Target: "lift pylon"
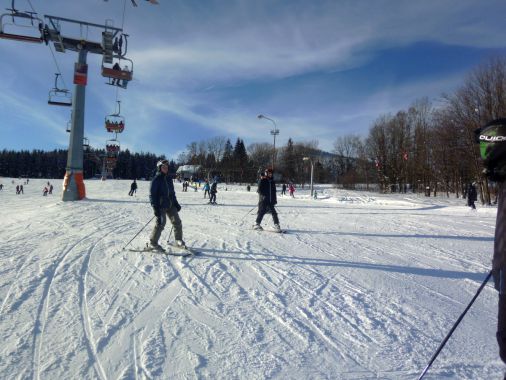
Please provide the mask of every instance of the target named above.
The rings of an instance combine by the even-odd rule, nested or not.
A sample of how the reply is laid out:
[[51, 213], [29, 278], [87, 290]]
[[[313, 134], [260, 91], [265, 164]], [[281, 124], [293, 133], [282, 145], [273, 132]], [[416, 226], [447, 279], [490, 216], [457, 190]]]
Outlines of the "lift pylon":
[[78, 60], [75, 64], [74, 77], [74, 82], [75, 87], [73, 92], [72, 107], [72, 115], [66, 171], [64, 179], [62, 201], [71, 201], [83, 199], [86, 195], [83, 177], [83, 153], [85, 101], [85, 90], [87, 83], [88, 68], [86, 59], [88, 53], [98, 54], [102, 55], [107, 54], [112, 54], [110, 51], [110, 45], [105, 46], [103, 37], [100, 42], [90, 41], [86, 39], [69, 37], [62, 34], [61, 29], [61, 25], [67, 23], [78, 24], [81, 29], [86, 28], [97, 28], [102, 29], [102, 32], [107, 32], [109, 37], [113, 38], [123, 31], [121, 29], [106, 25], [94, 24], [55, 16], [45, 15], [46, 22], [43, 32], [43, 36], [46, 43], [53, 42], [57, 52], [64, 52], [68, 50], [78, 52]]

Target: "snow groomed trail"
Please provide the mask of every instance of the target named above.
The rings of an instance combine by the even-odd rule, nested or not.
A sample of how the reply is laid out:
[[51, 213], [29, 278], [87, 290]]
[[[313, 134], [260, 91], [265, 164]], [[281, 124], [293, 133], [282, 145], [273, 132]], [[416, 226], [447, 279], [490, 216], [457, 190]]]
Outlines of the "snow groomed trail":
[[[149, 183], [140, 181], [137, 196], [128, 197], [129, 181], [86, 181], [88, 199], [78, 202], [61, 203], [58, 194], [42, 198], [40, 189], [47, 180], [30, 180], [23, 195], [15, 195], [10, 179], [2, 179], [5, 187], [0, 196], [4, 218], [0, 235], [0, 335], [1, 341], [0, 378], [151, 379], [185, 378], [302, 379], [416, 379], [490, 270], [496, 209], [478, 207], [477, 213], [469, 210], [461, 199], [427, 198], [412, 194], [381, 195], [325, 188], [323, 199], [310, 200], [306, 191], [296, 191], [296, 198], [279, 197], [278, 211], [285, 234], [252, 231], [257, 195], [239, 186], [219, 187], [218, 205], [207, 205], [202, 192], [182, 192], [176, 185], [186, 243], [198, 249], [200, 254], [185, 258], [120, 250], [153, 215], [147, 199]], [[431, 379], [500, 379], [503, 371], [495, 343], [497, 293], [489, 283], [424, 378]], [[152, 228], [150, 224], [131, 245], [143, 246]], [[166, 227], [160, 242], [165, 243], [171, 226]], [[265, 216], [264, 225], [273, 225], [270, 215]]]

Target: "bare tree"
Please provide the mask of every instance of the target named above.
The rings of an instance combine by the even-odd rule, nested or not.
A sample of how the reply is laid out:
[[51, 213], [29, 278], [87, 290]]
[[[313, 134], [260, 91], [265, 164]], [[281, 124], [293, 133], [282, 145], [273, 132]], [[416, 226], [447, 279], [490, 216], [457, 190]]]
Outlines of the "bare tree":
[[213, 155], [216, 161], [220, 161], [223, 157], [224, 150], [227, 140], [227, 138], [222, 136], [218, 136], [207, 140], [207, 145], [208, 153]]

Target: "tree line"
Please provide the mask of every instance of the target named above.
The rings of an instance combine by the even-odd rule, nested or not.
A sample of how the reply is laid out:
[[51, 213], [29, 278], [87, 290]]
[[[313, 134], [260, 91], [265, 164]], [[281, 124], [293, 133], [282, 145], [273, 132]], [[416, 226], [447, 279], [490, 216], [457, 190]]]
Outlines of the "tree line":
[[[62, 149], [50, 151], [34, 150], [30, 151], [24, 150], [20, 151], [4, 150], [0, 151], [0, 176], [16, 178], [20, 177], [31, 178], [63, 178], [65, 173], [67, 160], [67, 150]], [[150, 178], [153, 174], [156, 163], [159, 159], [166, 158], [163, 156], [159, 156], [149, 153], [131, 153], [128, 149], [119, 154], [114, 174], [116, 178], [132, 179], [137, 178]], [[95, 149], [90, 148], [84, 151], [83, 170], [85, 179], [102, 176], [102, 159], [106, 154], [105, 150]]]
[[379, 116], [372, 126], [367, 137], [349, 136], [338, 138], [334, 145], [340, 173], [339, 181], [352, 187], [354, 183], [366, 181], [370, 171], [370, 164], [374, 163], [376, 181], [384, 191], [412, 189], [418, 191], [444, 192], [448, 195], [453, 192], [458, 196], [465, 193], [469, 183], [475, 182], [479, 185], [482, 203], [492, 203], [495, 184], [489, 182], [483, 174], [479, 146], [476, 142], [475, 131], [492, 120], [506, 117], [506, 60], [502, 58], [494, 58], [484, 63], [472, 71], [466, 78], [463, 84], [452, 93], [442, 95], [441, 104], [436, 108], [425, 98], [415, 101], [407, 110], [399, 110], [395, 115], [389, 114]]
[[[273, 165], [279, 181], [305, 184], [309, 181], [312, 162], [315, 182], [332, 183], [347, 188], [368, 187], [372, 184], [383, 191], [429, 191], [435, 195], [439, 192], [463, 194], [469, 182], [478, 182], [482, 201], [490, 204], [494, 186], [482, 174], [479, 147], [475, 142], [474, 131], [492, 119], [506, 117], [506, 58], [494, 58], [479, 66], [468, 75], [463, 84], [452, 93], [443, 94], [439, 106], [435, 108], [426, 97], [416, 100], [406, 109], [393, 114], [380, 115], [371, 126], [367, 136], [348, 135], [336, 138], [331, 153], [318, 149], [318, 141], [296, 142], [290, 138], [285, 146], [277, 147], [275, 151], [270, 143], [254, 143], [246, 147], [243, 139], [237, 138], [234, 145], [227, 137], [216, 137], [188, 144], [184, 153], [171, 163], [174, 171], [180, 164], [201, 165], [201, 178], [220, 177], [222, 181], [252, 183], [258, 179], [259, 172]], [[0, 154], [0, 175], [12, 177], [64, 178], [67, 150], [57, 150], [46, 152], [38, 150], [17, 152], [4, 150]], [[132, 153], [126, 150], [119, 153], [116, 167], [113, 172], [114, 178], [150, 178], [157, 161], [166, 157], [147, 153]], [[85, 149], [84, 174], [87, 178], [101, 175], [104, 150]]]

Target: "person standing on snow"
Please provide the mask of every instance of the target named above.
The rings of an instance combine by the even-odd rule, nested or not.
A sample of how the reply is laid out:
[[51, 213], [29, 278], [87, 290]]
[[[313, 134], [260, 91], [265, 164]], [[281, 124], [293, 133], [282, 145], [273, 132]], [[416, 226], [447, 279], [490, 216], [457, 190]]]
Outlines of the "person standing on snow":
[[210, 181], [206, 180], [203, 188], [204, 190], [204, 200], [206, 197], [207, 194], [207, 197], [210, 197], [210, 187], [209, 182]]
[[505, 364], [506, 362], [506, 119], [498, 119], [490, 122], [482, 128], [477, 131], [478, 138], [480, 145], [480, 151], [485, 168], [484, 173], [488, 179], [497, 183], [498, 191], [498, 206], [495, 233], [493, 258], [492, 263], [492, 273], [496, 290], [499, 292], [498, 309], [498, 320], [496, 337], [498, 344], [500, 357]]
[[283, 183], [282, 186], [281, 196], [282, 194], [283, 196], [286, 195], [286, 191], [287, 187], [285, 183]]
[[468, 195], [468, 206], [472, 208], [473, 210], [476, 209], [475, 203], [473, 202], [477, 201], [477, 194], [476, 183], [474, 182], [470, 184], [469, 185], [468, 192], [467, 197]]
[[257, 215], [256, 222], [253, 228], [256, 230], [264, 230], [260, 225], [265, 214], [271, 212], [274, 223], [275, 229], [277, 232], [281, 232], [278, 216], [275, 207], [277, 203], [276, 189], [276, 185], [273, 176], [273, 170], [269, 168], [265, 171], [265, 175], [261, 177], [258, 183], [257, 193], [259, 194], [259, 198], [258, 209]]
[[289, 195], [293, 198], [294, 198], [295, 186], [291, 183], [290, 183], [288, 188], [289, 190]]
[[163, 249], [158, 242], [166, 223], [168, 216], [174, 229], [174, 234], [176, 242], [175, 245], [181, 248], [187, 248], [183, 239], [182, 223], [178, 213], [181, 209], [176, 197], [172, 179], [168, 177], [169, 164], [167, 160], [162, 160], [157, 163], [157, 172], [151, 183], [150, 190], [150, 203], [153, 208], [156, 219], [155, 225], [150, 237], [150, 245], [154, 250], [163, 251]]
[[134, 193], [136, 193], [137, 187], [136, 179], [134, 179], [134, 180], [131, 184], [130, 190], [129, 192], [129, 196], [133, 196]]
[[213, 181], [210, 188], [210, 199], [209, 204], [216, 204], [217, 183], [217, 180], [213, 180]]

